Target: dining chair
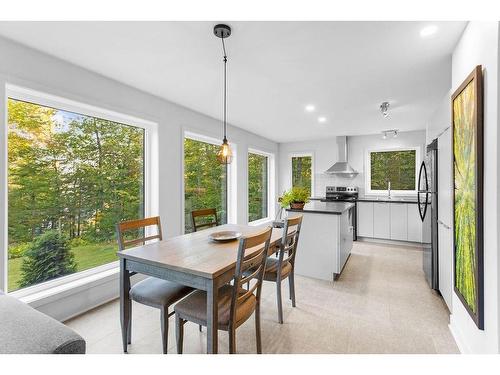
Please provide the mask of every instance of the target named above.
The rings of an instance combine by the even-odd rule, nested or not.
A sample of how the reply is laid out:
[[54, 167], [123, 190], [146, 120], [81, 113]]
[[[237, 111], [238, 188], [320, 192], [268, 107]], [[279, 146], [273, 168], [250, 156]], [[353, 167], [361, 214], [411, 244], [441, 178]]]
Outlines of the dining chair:
[[[236, 329], [240, 326], [255, 312], [256, 341], [257, 353], [262, 353], [260, 318], [260, 304], [262, 283], [272, 230], [270, 227], [254, 235], [241, 237], [239, 241], [236, 265], [232, 284], [226, 284], [218, 289], [218, 328], [229, 333], [229, 350], [231, 354], [236, 352]], [[205, 291], [197, 290], [175, 305], [177, 352], [182, 355], [183, 347], [183, 335], [184, 325], [187, 320], [207, 327], [207, 295]], [[245, 289], [243, 284], [252, 281], [251, 287]], [[248, 276], [244, 275], [247, 270], [253, 270]], [[252, 252], [247, 251], [252, 248]]]
[[268, 257], [263, 279], [266, 281], [276, 282], [278, 314], [278, 322], [283, 325], [283, 315], [281, 289], [281, 282], [288, 277], [289, 283], [289, 292], [293, 307], [296, 307], [295, 294], [294, 271], [295, 259], [302, 221], [303, 215], [284, 218], [283, 234], [276, 257]]
[[[207, 228], [217, 226], [219, 225], [216, 208], [209, 208], [207, 209], [196, 210], [191, 212], [193, 227], [195, 232], [202, 228]], [[196, 219], [200, 218], [213, 219], [210, 221], [202, 220], [201, 222]]]
[[[168, 347], [168, 319], [175, 312], [168, 313], [169, 306], [170, 306], [193, 291], [193, 289], [189, 287], [169, 281], [153, 277], [149, 277], [132, 286], [129, 293], [130, 297], [130, 315], [132, 312], [132, 300], [148, 306], [160, 309], [161, 313], [161, 330], [163, 353], [166, 354]], [[122, 251], [131, 246], [144, 245], [147, 241], [154, 240], [162, 241], [162, 234], [160, 217], [151, 217], [138, 220], [124, 221], [117, 224], [117, 237], [119, 250]], [[156, 227], [156, 234], [146, 236], [146, 227]], [[131, 344], [131, 326], [132, 318], [130, 318], [127, 332], [128, 340], [128, 344]], [[133, 233], [140, 238], [128, 239], [125, 232], [136, 231], [139, 233]]]

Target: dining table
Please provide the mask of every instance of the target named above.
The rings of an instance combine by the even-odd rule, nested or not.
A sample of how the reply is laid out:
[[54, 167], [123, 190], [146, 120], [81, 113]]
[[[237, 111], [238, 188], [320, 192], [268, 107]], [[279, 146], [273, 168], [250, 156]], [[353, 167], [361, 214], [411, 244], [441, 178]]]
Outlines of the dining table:
[[[247, 225], [225, 224], [196, 232], [177, 236], [117, 252], [120, 264], [120, 318], [124, 353], [127, 349], [127, 329], [131, 316], [131, 308], [129, 292], [131, 285], [131, 276], [137, 273], [171, 281], [207, 292], [207, 353], [216, 354], [218, 350], [218, 292], [219, 288], [232, 280], [234, 276], [237, 258], [239, 240], [218, 242], [211, 239], [210, 234], [220, 231], [236, 231], [245, 236], [260, 232], [268, 225], [253, 226]], [[269, 255], [275, 252], [281, 240], [283, 229], [273, 227], [269, 249]], [[247, 251], [246, 255], [249, 256], [263, 248], [256, 247]]]

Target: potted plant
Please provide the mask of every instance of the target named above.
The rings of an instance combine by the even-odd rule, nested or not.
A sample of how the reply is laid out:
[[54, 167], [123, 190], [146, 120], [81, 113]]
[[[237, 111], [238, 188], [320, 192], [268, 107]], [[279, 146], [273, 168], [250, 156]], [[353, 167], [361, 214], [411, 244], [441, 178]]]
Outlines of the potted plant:
[[284, 192], [281, 198], [281, 207], [285, 208], [289, 207], [292, 209], [303, 209], [305, 204], [309, 202], [309, 192], [307, 188], [301, 187], [294, 187], [289, 190]]

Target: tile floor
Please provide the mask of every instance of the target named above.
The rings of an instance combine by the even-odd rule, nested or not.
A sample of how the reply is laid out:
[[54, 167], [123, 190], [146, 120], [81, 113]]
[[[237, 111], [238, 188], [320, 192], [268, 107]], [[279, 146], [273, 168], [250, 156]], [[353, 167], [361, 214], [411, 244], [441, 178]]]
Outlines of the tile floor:
[[[349, 260], [340, 278], [333, 283], [297, 276], [296, 281], [297, 308], [292, 308], [289, 299], [284, 301], [284, 325], [277, 324], [275, 292], [274, 284], [265, 282], [263, 286], [262, 317], [263, 353], [458, 353], [458, 349], [448, 329], [448, 312], [442, 299], [427, 287], [421, 265], [421, 250], [417, 248], [362, 242], [356, 242]], [[86, 339], [88, 353], [122, 353], [118, 301], [113, 301], [66, 322]], [[132, 343], [129, 347], [129, 353], [161, 353], [159, 310], [133, 303]], [[200, 333], [196, 325], [188, 322], [185, 327], [184, 353], [205, 353], [206, 331]], [[255, 340], [254, 321], [253, 317], [237, 330], [237, 353], [255, 353]], [[175, 353], [175, 324], [172, 316], [170, 320], [169, 353]], [[227, 332], [219, 331], [219, 352], [228, 353]], [[288, 283], [283, 281], [283, 294], [288, 299]]]

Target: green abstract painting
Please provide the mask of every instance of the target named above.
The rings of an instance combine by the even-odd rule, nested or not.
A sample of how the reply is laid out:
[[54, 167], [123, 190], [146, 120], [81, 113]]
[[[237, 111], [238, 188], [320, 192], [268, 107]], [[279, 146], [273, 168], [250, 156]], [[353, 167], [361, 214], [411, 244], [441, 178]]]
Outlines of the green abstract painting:
[[455, 255], [454, 259], [455, 281], [454, 289], [471, 316], [478, 325], [482, 325], [482, 296], [482, 237], [480, 219], [482, 208], [480, 197], [482, 193], [481, 179], [482, 147], [478, 147], [479, 136], [483, 134], [478, 132], [479, 123], [482, 118], [479, 106], [482, 102], [478, 97], [477, 70], [468, 78], [453, 97], [452, 106], [453, 112], [454, 200], [454, 227]]

